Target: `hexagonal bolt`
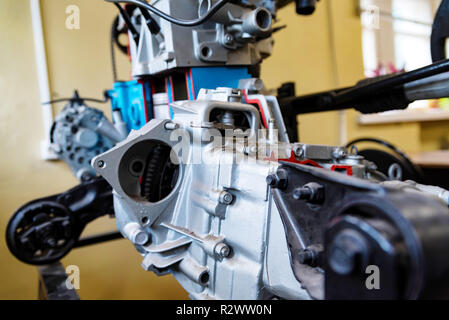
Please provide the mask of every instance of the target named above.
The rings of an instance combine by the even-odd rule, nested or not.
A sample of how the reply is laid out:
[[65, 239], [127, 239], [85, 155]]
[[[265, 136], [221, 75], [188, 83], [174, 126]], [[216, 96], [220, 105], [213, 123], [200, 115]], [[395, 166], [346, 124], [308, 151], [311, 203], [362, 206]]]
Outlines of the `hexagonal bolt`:
[[304, 187], [296, 188], [293, 192], [293, 198], [296, 200], [303, 200], [311, 203], [318, 204], [323, 203], [325, 199], [324, 187], [317, 183], [313, 182], [302, 186]]
[[226, 258], [230, 255], [231, 251], [231, 249], [227, 244], [223, 243], [220, 243], [215, 246], [215, 250], [214, 250], [217, 256], [221, 258]]
[[219, 199], [220, 203], [224, 204], [229, 205], [233, 202], [234, 198], [234, 196], [230, 193], [226, 191], [222, 191], [220, 194], [220, 198]]
[[275, 188], [284, 189], [287, 187], [288, 183], [287, 172], [283, 169], [279, 169], [275, 174], [271, 174], [266, 178], [266, 182], [270, 187]]

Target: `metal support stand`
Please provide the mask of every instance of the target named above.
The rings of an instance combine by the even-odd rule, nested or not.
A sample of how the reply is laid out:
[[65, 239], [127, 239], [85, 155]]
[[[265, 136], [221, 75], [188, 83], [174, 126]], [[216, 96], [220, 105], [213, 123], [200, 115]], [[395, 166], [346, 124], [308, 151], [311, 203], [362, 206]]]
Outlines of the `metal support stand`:
[[51, 265], [47, 265], [38, 267], [39, 276], [38, 297], [39, 300], [81, 300], [76, 290], [67, 286], [67, 282], [70, 281], [63, 265], [59, 262], [58, 262]]

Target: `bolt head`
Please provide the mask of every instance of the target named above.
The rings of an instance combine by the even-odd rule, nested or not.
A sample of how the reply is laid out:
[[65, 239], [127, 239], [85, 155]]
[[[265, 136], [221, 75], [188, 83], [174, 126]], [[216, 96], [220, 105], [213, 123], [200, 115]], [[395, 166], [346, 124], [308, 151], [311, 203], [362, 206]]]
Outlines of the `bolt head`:
[[224, 40], [225, 40], [225, 44], [229, 45], [233, 43], [233, 39], [232, 35], [228, 34], [226, 34]]
[[281, 169], [279, 169], [275, 174], [271, 174], [266, 177], [266, 182], [270, 187], [275, 188], [284, 189], [286, 188], [288, 183], [287, 174], [285, 170]]
[[142, 230], [143, 231], [138, 231], [134, 236], [133, 242], [137, 245], [145, 245], [149, 240], [149, 236], [146, 232]]
[[349, 275], [359, 269], [363, 269], [369, 258], [369, 252], [368, 247], [364, 238], [360, 233], [354, 230], [342, 230], [334, 239], [330, 247], [329, 256], [329, 265], [334, 272], [341, 275]]
[[225, 203], [228, 203], [232, 202], [232, 196], [230, 194], [226, 194], [223, 199]]
[[100, 162], [99, 160], [97, 164], [99, 168], [103, 168], [105, 166], [105, 162], [102, 160], [100, 160]]
[[301, 147], [296, 147], [293, 151], [295, 155], [295, 156], [299, 157], [303, 157], [304, 153], [304, 149]]
[[229, 205], [230, 204], [233, 202], [234, 198], [232, 194], [226, 191], [223, 191], [220, 195], [220, 201], [221, 203]]
[[266, 183], [270, 186], [274, 186], [276, 182], [276, 176], [273, 174], [271, 174], [267, 176], [266, 179]]
[[288, 183], [288, 175], [286, 170], [282, 169], [278, 169], [276, 175], [276, 187], [280, 189], [284, 189], [287, 187]]
[[231, 251], [230, 247], [224, 243], [220, 243], [216, 246], [215, 250], [218, 256], [222, 258], [225, 258], [229, 256]]
[[319, 204], [323, 203], [325, 199], [325, 196], [324, 187], [318, 183], [312, 182], [301, 187], [297, 188], [293, 191], [293, 198], [296, 200], [304, 200], [311, 203], [315, 204]]

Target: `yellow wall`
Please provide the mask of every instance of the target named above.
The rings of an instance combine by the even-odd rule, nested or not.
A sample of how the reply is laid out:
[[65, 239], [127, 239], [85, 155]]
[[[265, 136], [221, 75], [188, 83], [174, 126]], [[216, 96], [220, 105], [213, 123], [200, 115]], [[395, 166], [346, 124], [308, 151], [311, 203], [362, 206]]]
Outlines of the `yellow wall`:
[[[375, 137], [384, 139], [399, 147], [405, 152], [412, 153], [436, 150], [441, 149], [441, 141], [449, 139], [449, 121], [393, 123], [389, 124], [361, 125], [357, 123], [358, 112], [351, 110], [345, 112], [346, 116], [345, 131], [344, 136], [347, 138], [340, 142], [345, 143], [358, 138], [367, 137]], [[339, 7], [334, 9], [339, 11], [338, 16], [342, 21], [336, 24], [336, 40], [337, 56], [338, 76], [342, 79], [341, 86], [350, 85], [359, 79], [363, 79], [363, 67], [362, 63], [363, 59], [361, 48], [362, 44], [361, 29], [359, 17], [354, 12], [358, 1], [347, 1], [343, 3], [339, 1], [332, 1], [332, 5]], [[379, 28], [391, 28], [391, 21], [383, 19]], [[395, 54], [391, 53], [392, 48], [386, 48], [385, 45], [382, 49], [384, 55], [390, 56]]]
[[[292, 81], [296, 83], [297, 94], [301, 95], [334, 88], [339, 85], [335, 69], [333, 47], [331, 39], [332, 35], [329, 19], [334, 8], [331, 1], [321, 1], [314, 15], [307, 17], [296, 15], [294, 3], [281, 10], [279, 16], [279, 24], [286, 24], [287, 28], [279, 32], [275, 36], [274, 54], [262, 64], [262, 78], [267, 88], [277, 88], [284, 82]], [[299, 132], [301, 141], [307, 143], [318, 143], [339, 144], [339, 123], [336, 111], [324, 113], [299, 116]], [[337, 2], [346, 4], [347, 0], [340, 0]], [[326, 130], [317, 130], [317, 128], [326, 128]]]
[[[63, 191], [75, 185], [77, 181], [63, 163], [42, 161], [39, 154], [39, 143], [44, 137], [42, 127], [31, 24], [31, 19], [28, 0], [0, 0], [0, 42], [2, 46], [0, 53], [0, 249], [0, 299], [35, 299], [37, 295], [37, 272], [35, 268], [18, 262], [8, 253], [4, 240], [5, 227], [10, 215], [20, 206], [30, 200]], [[103, 89], [110, 87], [112, 82], [109, 49], [109, 27], [116, 12], [113, 6], [100, 0], [42, 0], [42, 6], [52, 94], [53, 98], [71, 96], [73, 88], [78, 88], [83, 96], [101, 97]], [[171, 276], [159, 277], [142, 269], [140, 265], [142, 259], [129, 242], [120, 240], [106, 244], [76, 250], [63, 260], [64, 265], [75, 264], [80, 267], [81, 283], [80, 295], [85, 299], [184, 299], [188, 296]], [[81, 29], [70, 31], [65, 28], [65, 7], [75, 3], [81, 8]], [[90, 233], [114, 229], [114, 220], [105, 219], [88, 228]], [[129, 71], [125, 57], [121, 57], [119, 64], [121, 78], [128, 78]], [[107, 106], [98, 106], [107, 110]], [[58, 105], [58, 110], [64, 105]]]

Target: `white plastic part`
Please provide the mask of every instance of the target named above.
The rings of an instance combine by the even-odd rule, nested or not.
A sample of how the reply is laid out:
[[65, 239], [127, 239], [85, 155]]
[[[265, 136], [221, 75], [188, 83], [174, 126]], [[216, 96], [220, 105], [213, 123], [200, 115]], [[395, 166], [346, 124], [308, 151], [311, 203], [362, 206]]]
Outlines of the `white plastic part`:
[[50, 147], [50, 132], [53, 121], [53, 113], [51, 104], [43, 105], [43, 103], [51, 100], [49, 84], [45, 45], [42, 25], [41, 10], [39, 0], [30, 0], [30, 5], [35, 52], [35, 57], [37, 69], [38, 82], [39, 88], [42, 114], [43, 126], [45, 134], [45, 139], [41, 141], [40, 150], [42, 159], [47, 160], [55, 160], [57, 157]]

